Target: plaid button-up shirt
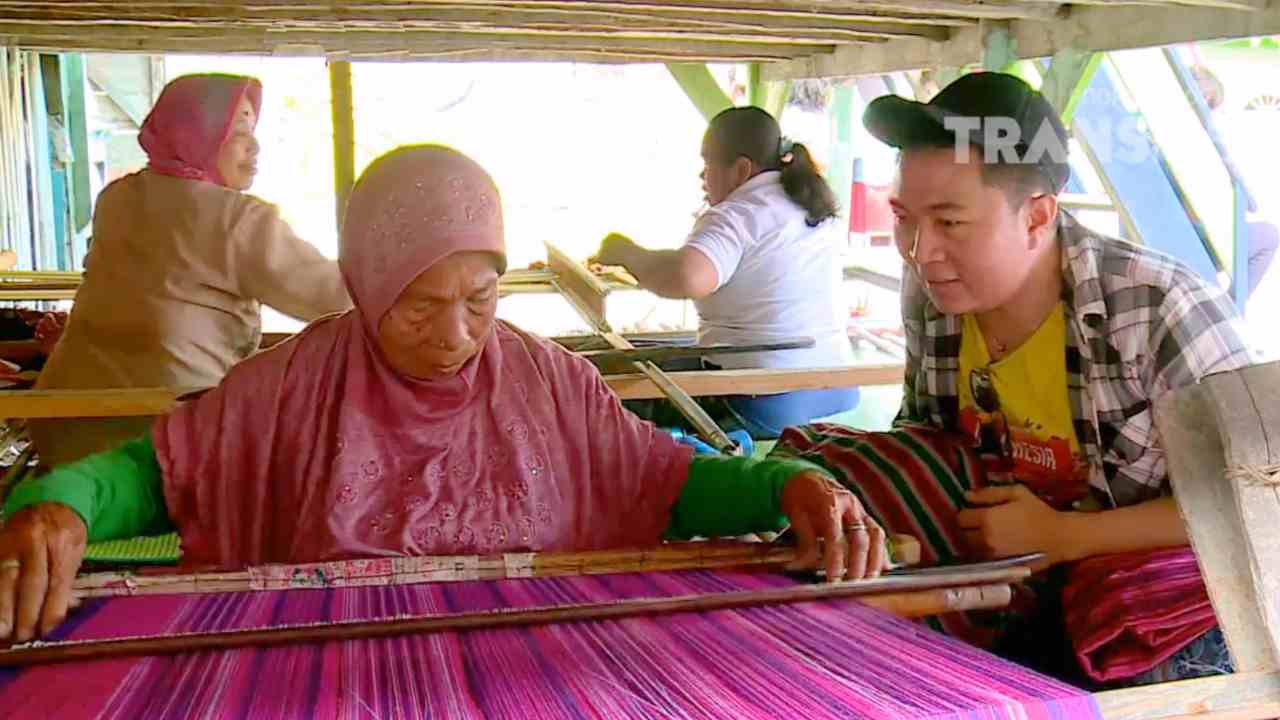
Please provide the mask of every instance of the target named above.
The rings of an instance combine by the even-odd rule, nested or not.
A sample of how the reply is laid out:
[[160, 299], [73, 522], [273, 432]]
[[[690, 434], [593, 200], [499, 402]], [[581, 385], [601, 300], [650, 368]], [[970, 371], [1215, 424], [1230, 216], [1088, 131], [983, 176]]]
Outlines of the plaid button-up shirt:
[[[1092, 495], [1105, 507], [1125, 506], [1151, 499], [1168, 491], [1166, 459], [1153, 422], [1153, 405], [1165, 392], [1194, 383], [1208, 374], [1236, 369], [1251, 364], [1241, 322], [1229, 297], [1174, 259], [1138, 245], [1096, 234], [1062, 211], [1059, 226], [1068, 335], [1065, 349], [1070, 401], [1077, 438], [1089, 464]], [[959, 407], [958, 391], [962, 317], [942, 314], [929, 299], [913, 270], [905, 270], [901, 297], [907, 348], [904, 400], [898, 420], [923, 422], [952, 431], [958, 429]]]

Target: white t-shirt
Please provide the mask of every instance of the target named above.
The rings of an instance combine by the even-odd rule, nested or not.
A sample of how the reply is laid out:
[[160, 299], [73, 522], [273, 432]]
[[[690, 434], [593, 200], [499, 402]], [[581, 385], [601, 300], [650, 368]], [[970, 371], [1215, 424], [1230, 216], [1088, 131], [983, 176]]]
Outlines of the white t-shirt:
[[717, 290], [694, 304], [700, 316], [699, 343], [749, 344], [812, 336], [817, 344], [813, 348], [709, 357], [710, 361], [727, 368], [807, 368], [852, 365], [853, 358], [846, 327], [848, 311], [841, 300], [840, 248], [830, 221], [811, 228], [806, 222], [806, 211], [787, 196], [778, 171], [769, 171], [752, 178], [699, 218], [686, 244], [706, 255], [718, 272]]

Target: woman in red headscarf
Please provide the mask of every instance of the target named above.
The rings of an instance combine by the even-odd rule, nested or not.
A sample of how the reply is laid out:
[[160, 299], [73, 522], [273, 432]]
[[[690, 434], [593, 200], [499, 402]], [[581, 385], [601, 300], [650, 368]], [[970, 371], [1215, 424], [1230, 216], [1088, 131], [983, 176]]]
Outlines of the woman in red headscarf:
[[230, 568], [263, 563], [324, 561], [356, 557], [586, 550], [653, 545], [666, 534], [713, 536], [779, 529], [789, 519], [799, 542], [800, 566], [819, 562], [818, 537], [828, 578], [875, 576], [885, 565], [884, 534], [853, 497], [816, 466], [797, 461], [701, 456], [625, 410], [589, 362], [495, 318], [498, 280], [506, 265], [500, 198], [488, 174], [463, 154], [434, 145], [398, 149], [371, 164], [353, 191], [343, 229], [340, 263], [356, 308], [316, 322], [293, 338], [236, 366], [219, 387], [156, 422], [150, 434], [114, 451], [92, 456], [14, 489], [0, 536], [0, 642], [14, 630], [21, 641], [60, 622], [86, 542], [177, 528], [186, 565]]
[[[147, 168], [113, 182], [99, 196], [94, 216], [93, 241], [70, 321], [36, 384], [41, 389], [87, 389], [133, 387], [207, 387], [217, 384], [232, 366], [257, 351], [261, 335], [260, 307], [263, 303], [304, 322], [351, 306], [337, 266], [292, 232], [275, 207], [246, 193], [256, 173], [258, 146], [254, 133], [261, 105], [262, 87], [255, 78], [207, 74], [178, 77], [167, 85], [140, 131], [139, 142], [149, 157]], [[30, 433], [43, 464], [55, 466], [104, 450], [146, 431], [149, 419], [31, 420]]]

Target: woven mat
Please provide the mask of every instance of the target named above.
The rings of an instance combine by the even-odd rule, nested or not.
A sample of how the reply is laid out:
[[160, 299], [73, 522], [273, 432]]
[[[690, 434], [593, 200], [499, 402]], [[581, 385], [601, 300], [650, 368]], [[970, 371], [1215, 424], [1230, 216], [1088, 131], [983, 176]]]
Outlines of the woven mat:
[[85, 561], [107, 563], [147, 563], [151, 564], [176, 563], [180, 557], [179, 537], [175, 532], [165, 535], [133, 538], [125, 540], [117, 540], [92, 543], [88, 546], [85, 555]]

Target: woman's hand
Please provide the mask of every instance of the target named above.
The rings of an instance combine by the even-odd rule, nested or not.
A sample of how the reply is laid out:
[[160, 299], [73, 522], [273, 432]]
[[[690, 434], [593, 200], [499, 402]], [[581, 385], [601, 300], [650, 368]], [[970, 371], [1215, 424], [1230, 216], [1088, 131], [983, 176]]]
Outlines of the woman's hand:
[[67, 316], [66, 312], [47, 312], [39, 319], [34, 328], [34, 336], [47, 356], [51, 355], [66, 326]]
[[63, 621], [69, 608], [73, 603], [72, 586], [86, 548], [87, 528], [79, 515], [68, 506], [60, 503], [39, 503], [24, 508], [8, 518], [0, 532], [0, 642], [25, 642], [49, 632]]
[[817, 566], [820, 553], [818, 539], [822, 540], [821, 559], [829, 582], [876, 577], [889, 567], [885, 532], [867, 515], [856, 497], [829, 477], [817, 472], [804, 472], [791, 477], [783, 488], [782, 509], [790, 520], [797, 539], [797, 556], [788, 569], [807, 569]]
[[1018, 485], [988, 487], [965, 494], [970, 504], [981, 507], [960, 511], [957, 518], [971, 553], [982, 559], [1002, 558], [1041, 551], [1047, 555], [1046, 564], [1051, 565], [1071, 559], [1063, 530], [1065, 514], [1053, 509], [1024, 485]]
[[610, 233], [604, 238], [598, 251], [588, 260], [589, 264], [605, 266], [616, 266], [627, 267], [634, 250], [639, 247], [630, 238], [618, 233]]

